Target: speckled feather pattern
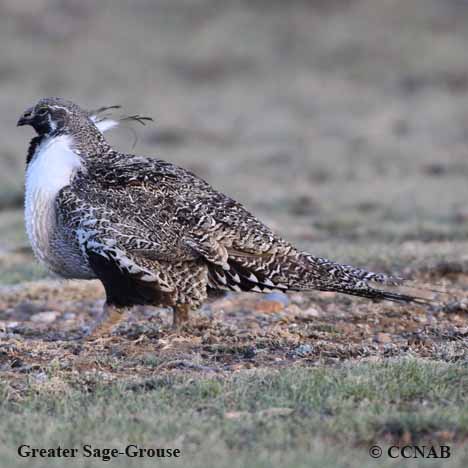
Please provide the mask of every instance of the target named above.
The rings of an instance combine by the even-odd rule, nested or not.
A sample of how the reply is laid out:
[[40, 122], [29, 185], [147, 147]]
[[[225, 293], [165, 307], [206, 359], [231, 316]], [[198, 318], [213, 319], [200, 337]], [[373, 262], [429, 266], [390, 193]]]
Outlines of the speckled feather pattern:
[[[206, 300], [209, 290], [221, 290], [267, 292], [274, 290], [311, 290], [334, 291], [371, 298], [399, 301], [411, 301], [417, 298], [376, 289], [370, 282], [397, 284], [402, 282], [397, 278], [344, 265], [300, 251], [277, 235], [237, 202], [212, 188], [209, 184], [187, 170], [162, 160], [121, 153], [110, 147], [87, 113], [77, 107], [72, 108], [73, 119], [61, 132], [72, 135], [76, 153], [83, 159], [83, 165], [68, 185], [61, 189], [55, 201], [57, 228], [73, 247], [69, 251], [79, 252], [85, 270], [91, 271], [104, 282], [108, 298], [115, 297], [112, 281], [105, 273], [105, 268], [92, 268], [103, 262], [123, 277], [135, 279], [135, 288], [144, 288], [146, 292], [128, 302], [172, 306], [182, 304], [197, 308]], [[37, 140], [33, 139], [28, 158], [32, 158]], [[156, 295], [146, 294], [147, 287], [154, 289]]]

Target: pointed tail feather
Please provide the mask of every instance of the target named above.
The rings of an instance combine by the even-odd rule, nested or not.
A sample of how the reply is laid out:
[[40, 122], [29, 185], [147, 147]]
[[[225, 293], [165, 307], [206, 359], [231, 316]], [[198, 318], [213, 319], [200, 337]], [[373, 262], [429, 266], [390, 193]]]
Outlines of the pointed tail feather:
[[318, 269], [333, 275], [336, 273], [340, 275], [344, 278], [348, 278], [354, 280], [371, 281], [382, 284], [386, 284], [395, 286], [399, 286], [406, 281], [403, 277], [396, 276], [383, 273], [377, 273], [349, 265], [339, 263], [320, 257], [316, 257], [306, 253], [302, 253], [299, 257], [304, 260], [306, 270], [309, 266], [313, 270]]
[[362, 297], [379, 301], [381, 300], [385, 300], [397, 303], [416, 304], [424, 306], [430, 306], [438, 304], [437, 302], [431, 299], [395, 292], [387, 291], [370, 287], [364, 288], [340, 288], [335, 288], [327, 290], [329, 291], [337, 292], [355, 296]]
[[295, 254], [280, 258], [276, 258], [274, 262], [267, 261], [263, 266], [260, 262], [246, 263], [250, 260], [241, 257], [229, 258], [229, 270], [212, 265], [209, 276], [211, 288], [238, 291], [246, 291], [267, 293], [275, 290], [284, 291], [310, 291], [314, 290], [335, 292], [377, 300], [386, 300], [398, 303], [412, 303], [427, 306], [438, 304], [431, 299], [374, 287], [373, 283], [390, 287], [401, 287], [406, 282], [402, 278], [382, 273], [375, 273], [348, 265], [344, 265], [319, 257], [314, 257], [307, 253], [295, 252]]
[[[383, 273], [377, 273], [358, 268], [348, 265], [342, 265], [326, 259], [318, 257], [314, 257], [308, 254], [304, 254], [305, 264], [305, 276], [307, 279], [308, 271], [315, 271], [314, 280], [311, 285], [311, 289], [317, 289], [325, 291], [331, 291], [377, 300], [386, 300], [399, 303], [412, 303], [427, 306], [438, 304], [434, 300], [408, 294], [381, 289], [373, 287], [371, 283], [377, 283], [390, 286], [404, 286], [406, 282], [404, 278]], [[416, 288], [422, 290], [430, 291], [430, 289]], [[317, 279], [317, 271], [321, 273]]]

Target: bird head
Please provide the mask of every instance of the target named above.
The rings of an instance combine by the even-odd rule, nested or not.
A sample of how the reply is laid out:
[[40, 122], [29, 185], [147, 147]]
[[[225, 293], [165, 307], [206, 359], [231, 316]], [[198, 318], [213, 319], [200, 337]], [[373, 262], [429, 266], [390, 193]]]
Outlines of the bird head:
[[117, 118], [112, 118], [108, 112], [120, 108], [120, 106], [109, 106], [90, 111], [85, 110], [72, 102], [61, 98], [54, 97], [52, 98], [43, 98], [34, 106], [25, 110], [21, 116], [17, 123], [18, 126], [29, 125], [33, 127], [39, 136], [46, 135], [70, 134], [85, 129], [93, 134], [98, 133], [102, 134], [124, 122], [135, 121], [143, 125], [148, 121], [152, 121], [152, 118], [138, 115], [124, 115]]
[[84, 122], [91, 124], [89, 120], [88, 113], [75, 104], [62, 98], [45, 98], [38, 101], [36, 105], [27, 109], [21, 116], [17, 123], [18, 126], [29, 125], [33, 127], [38, 135], [49, 135], [54, 134], [69, 133], [77, 123]]

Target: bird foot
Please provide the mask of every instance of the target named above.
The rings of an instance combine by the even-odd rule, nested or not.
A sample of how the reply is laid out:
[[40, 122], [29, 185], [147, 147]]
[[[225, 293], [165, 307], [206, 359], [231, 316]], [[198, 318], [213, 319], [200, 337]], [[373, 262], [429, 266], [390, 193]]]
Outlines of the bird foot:
[[122, 319], [126, 309], [105, 304], [103, 311], [97, 319], [90, 325], [82, 327], [83, 334], [82, 339], [89, 341], [96, 341], [102, 339], [106, 335], [110, 335], [114, 326], [118, 324]]
[[183, 305], [178, 305], [174, 307], [172, 329], [176, 331], [181, 331], [189, 322], [189, 318], [190, 306], [186, 304], [181, 304]]

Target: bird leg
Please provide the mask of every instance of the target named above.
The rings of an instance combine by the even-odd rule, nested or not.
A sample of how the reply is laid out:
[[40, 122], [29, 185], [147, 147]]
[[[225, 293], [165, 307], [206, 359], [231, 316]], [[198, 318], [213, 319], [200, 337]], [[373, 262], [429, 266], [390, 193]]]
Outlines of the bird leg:
[[91, 325], [87, 331], [86, 336], [87, 339], [97, 339], [111, 332], [112, 328], [120, 322], [124, 316], [127, 308], [114, 306], [116, 305], [105, 304], [101, 313], [92, 325]]
[[173, 311], [173, 323], [172, 327], [175, 329], [179, 329], [180, 328], [189, 321], [189, 319], [190, 305], [186, 304], [179, 304], [174, 306]]

